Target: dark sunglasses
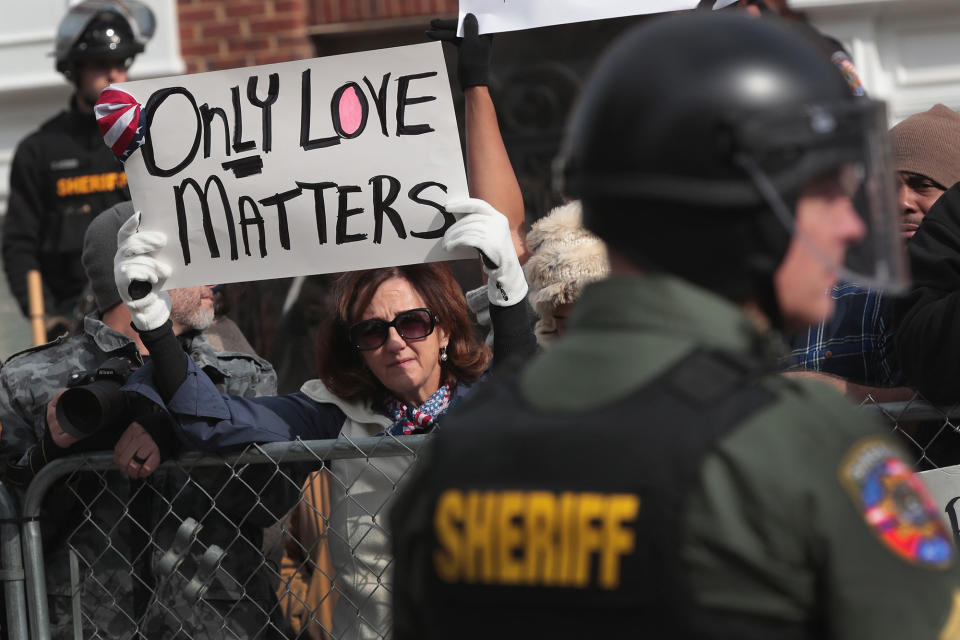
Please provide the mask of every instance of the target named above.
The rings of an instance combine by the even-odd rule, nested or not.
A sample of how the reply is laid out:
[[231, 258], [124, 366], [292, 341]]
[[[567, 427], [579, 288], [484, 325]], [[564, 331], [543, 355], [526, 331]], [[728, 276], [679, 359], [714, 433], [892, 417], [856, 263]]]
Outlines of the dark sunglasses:
[[390, 327], [394, 327], [400, 336], [406, 340], [418, 340], [429, 336], [433, 331], [438, 321], [434, 313], [426, 308], [417, 308], [401, 312], [390, 322], [377, 318], [361, 321], [350, 326], [348, 330], [348, 336], [351, 343], [360, 351], [364, 351], [377, 349], [385, 343], [389, 334]]

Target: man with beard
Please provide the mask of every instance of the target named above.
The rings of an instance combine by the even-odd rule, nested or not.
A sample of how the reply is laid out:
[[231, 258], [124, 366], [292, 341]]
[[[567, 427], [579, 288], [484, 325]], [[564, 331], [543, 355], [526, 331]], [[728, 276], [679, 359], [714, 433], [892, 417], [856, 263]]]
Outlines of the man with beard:
[[11, 290], [25, 316], [29, 314], [27, 271], [38, 270], [42, 277], [48, 337], [54, 337], [69, 328], [69, 319], [86, 284], [80, 262], [84, 230], [98, 213], [129, 197], [123, 165], [104, 144], [92, 109], [104, 87], [127, 80], [127, 70], [153, 34], [155, 22], [151, 9], [136, 0], [87, 0], [71, 7], [58, 28], [55, 54], [56, 68], [75, 88], [68, 107], [18, 144], [11, 166], [9, 203], [2, 234], [3, 267]]
[[[270, 617], [276, 603], [260, 550], [263, 529], [282, 516], [299, 497], [298, 484], [269, 478], [277, 473], [275, 465], [251, 465], [235, 472], [228, 467], [185, 469], [176, 466], [155, 471], [162, 460], [158, 454], [143, 461], [142, 466], [99, 473], [75, 473], [47, 494], [41, 516], [51, 633], [54, 638], [74, 637], [74, 628], [82, 628], [84, 637], [123, 638], [135, 637], [166, 638], [185, 631], [190, 637], [217, 637], [229, 628], [233, 637], [270, 637], [276, 627]], [[101, 317], [86, 316], [83, 335], [55, 340], [12, 356], [0, 370], [0, 458], [6, 460], [3, 481], [24, 488], [44, 463], [77, 452], [115, 449], [115, 457], [152, 432], [156, 441], [168, 443], [162, 450], [166, 459], [176, 454], [175, 438], [165, 437], [166, 423], [141, 414], [132, 424], [104, 425], [100, 431], [80, 440], [64, 431], [57, 418], [56, 403], [73, 374], [95, 371], [110, 359], [121, 358], [135, 368], [148, 357], [116, 288], [113, 272], [119, 226], [135, 211], [129, 200], [106, 210], [91, 223], [84, 238], [83, 265], [90, 280]], [[183, 347], [224, 392], [247, 397], [276, 394], [276, 376], [272, 365], [255, 355], [216, 351], [201, 334], [214, 320], [212, 288], [204, 286], [170, 290], [171, 320]], [[202, 551], [214, 544], [228, 551], [201, 604], [186, 600], [183, 586], [196, 572]], [[175, 572], [158, 572], [158, 565], [187, 517], [202, 525], [197, 539]], [[71, 594], [79, 587], [82, 619], [73, 619]], [[80, 585], [70, 584], [71, 555], [79, 560]]]

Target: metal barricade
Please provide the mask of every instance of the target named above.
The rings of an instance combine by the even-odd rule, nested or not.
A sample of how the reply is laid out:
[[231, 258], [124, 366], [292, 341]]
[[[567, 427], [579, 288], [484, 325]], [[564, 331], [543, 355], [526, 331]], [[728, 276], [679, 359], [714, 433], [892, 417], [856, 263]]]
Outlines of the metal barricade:
[[6, 637], [12, 640], [27, 640], [28, 634], [24, 574], [19, 523], [20, 519], [15, 502], [4, 484], [0, 482], [0, 580], [3, 584], [3, 591], [6, 615]]
[[879, 403], [868, 397], [861, 405], [864, 410], [876, 414], [882, 423], [890, 426], [891, 430], [903, 444], [911, 455], [916, 469], [922, 471], [960, 464], [960, 404], [936, 405], [929, 403], [918, 394], [908, 401]]
[[[395, 489], [429, 436], [379, 437], [350, 440], [342, 436], [337, 440], [252, 445], [242, 452], [220, 455], [189, 453], [165, 463], [147, 480], [132, 481], [115, 469], [110, 452], [59, 459], [41, 470], [27, 489], [23, 507], [22, 544], [30, 638], [225, 638], [374, 638], [389, 635], [391, 560], [384, 517]], [[876, 414], [913, 452], [918, 469], [960, 463], [960, 406], [937, 407], [915, 397], [907, 402], [879, 404], [867, 398], [862, 409]], [[10, 638], [27, 638], [15, 508], [0, 485], [2, 560]], [[51, 629], [51, 612], [58, 624]]]
[[[187, 454], [165, 463], [146, 480], [130, 480], [115, 468], [111, 452], [58, 459], [42, 469], [28, 487], [23, 506], [23, 551], [31, 639], [57, 638], [284, 638], [286, 632], [304, 638], [381, 637], [389, 633], [390, 554], [384, 518], [394, 492], [428, 436], [394, 436], [252, 445], [242, 452], [222, 455]], [[304, 483], [321, 469], [330, 477], [330, 502], [312, 505]], [[290, 571], [319, 572], [328, 582], [327, 594], [294, 588]], [[290, 517], [297, 510], [317, 518], [324, 535], [317, 539], [300, 539]], [[283, 615], [294, 604], [308, 613], [292, 631]], [[295, 561], [278, 561], [280, 547], [294, 550]], [[320, 547], [329, 547], [331, 562], [314, 560]], [[273, 525], [272, 547], [265, 548], [262, 533]], [[337, 605], [321, 616], [322, 603]]]

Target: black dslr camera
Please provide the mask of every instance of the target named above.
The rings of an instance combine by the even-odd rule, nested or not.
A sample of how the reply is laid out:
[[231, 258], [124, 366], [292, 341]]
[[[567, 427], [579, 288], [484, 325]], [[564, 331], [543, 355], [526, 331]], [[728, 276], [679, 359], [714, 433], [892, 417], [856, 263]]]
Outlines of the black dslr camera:
[[56, 414], [60, 427], [68, 434], [81, 440], [99, 431], [104, 427], [118, 425], [130, 416], [129, 396], [119, 391], [134, 370], [134, 364], [126, 357], [112, 357], [100, 365], [96, 370], [73, 374], [68, 382], [66, 391], [60, 396], [56, 409]]
[[63, 431], [83, 441], [67, 449], [62, 449], [54, 443], [48, 429], [44, 434], [42, 440], [24, 453], [25, 460], [19, 462], [9, 461], [6, 469], [0, 469], [0, 477], [6, 482], [19, 486], [26, 486], [46, 464], [71, 452], [104, 450], [113, 446], [118, 431], [126, 427], [137, 409], [131, 395], [120, 390], [134, 369], [134, 363], [126, 357], [113, 357], [104, 362], [96, 370], [72, 374], [66, 389], [59, 399], [56, 410], [57, 419]]

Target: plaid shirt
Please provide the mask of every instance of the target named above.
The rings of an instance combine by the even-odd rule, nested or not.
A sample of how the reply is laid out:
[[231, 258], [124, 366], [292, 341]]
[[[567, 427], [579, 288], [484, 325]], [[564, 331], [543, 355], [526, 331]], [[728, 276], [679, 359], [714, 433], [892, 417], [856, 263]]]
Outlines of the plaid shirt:
[[842, 283], [832, 288], [831, 295], [835, 302], [835, 310], [832, 317], [811, 328], [791, 340], [788, 370], [808, 370], [824, 372], [864, 385], [882, 387], [902, 386], [905, 382], [894, 350], [891, 300], [878, 291]]

